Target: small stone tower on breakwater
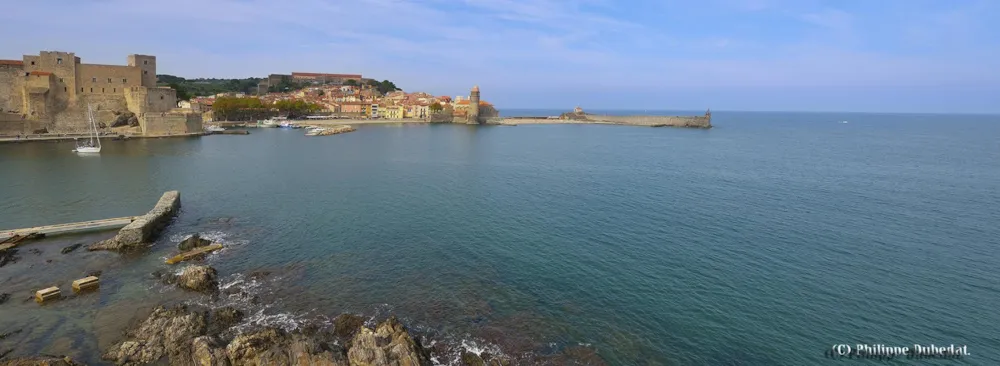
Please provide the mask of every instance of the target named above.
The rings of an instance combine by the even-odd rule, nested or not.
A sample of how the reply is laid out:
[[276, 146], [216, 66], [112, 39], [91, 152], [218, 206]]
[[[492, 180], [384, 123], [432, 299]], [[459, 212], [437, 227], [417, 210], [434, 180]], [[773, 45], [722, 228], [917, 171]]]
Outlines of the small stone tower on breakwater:
[[469, 103], [469, 107], [467, 117], [467, 124], [479, 124], [480, 100], [480, 90], [477, 84], [471, 90]]

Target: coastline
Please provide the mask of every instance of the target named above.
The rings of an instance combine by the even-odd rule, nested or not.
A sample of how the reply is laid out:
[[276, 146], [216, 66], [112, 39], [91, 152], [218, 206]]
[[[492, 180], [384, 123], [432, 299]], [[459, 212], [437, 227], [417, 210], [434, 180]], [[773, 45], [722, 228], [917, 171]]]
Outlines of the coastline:
[[[29, 135], [25, 137], [0, 137], [0, 143], [17, 143], [40, 142], [47, 142], [70, 141], [77, 139], [90, 138], [89, 134], [59, 134], [58, 136], [36, 135]], [[198, 137], [208, 134], [204, 132], [198, 132], [196, 133], [160, 135], [125, 135], [128, 139], [151, 138], [164, 138], [187, 137]], [[103, 140], [109, 140], [119, 135], [100, 136]]]

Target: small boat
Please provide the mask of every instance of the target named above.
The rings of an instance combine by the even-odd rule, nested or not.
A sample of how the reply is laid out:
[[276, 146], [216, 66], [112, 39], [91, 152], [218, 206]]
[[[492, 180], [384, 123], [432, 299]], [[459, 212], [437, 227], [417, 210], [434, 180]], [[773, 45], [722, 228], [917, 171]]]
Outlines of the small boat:
[[846, 121], [841, 121], [842, 124], [846, 124], [849, 122], [845, 120]]
[[89, 140], [79, 141], [77, 143], [77, 147], [72, 151], [79, 153], [100, 153], [101, 149], [101, 145], [96, 122], [93, 112], [92, 106], [88, 104], [88, 117], [91, 127], [91, 134]]
[[214, 125], [210, 125], [210, 126], [205, 127], [205, 131], [208, 132], [220, 132], [225, 131], [225, 128], [218, 126]]

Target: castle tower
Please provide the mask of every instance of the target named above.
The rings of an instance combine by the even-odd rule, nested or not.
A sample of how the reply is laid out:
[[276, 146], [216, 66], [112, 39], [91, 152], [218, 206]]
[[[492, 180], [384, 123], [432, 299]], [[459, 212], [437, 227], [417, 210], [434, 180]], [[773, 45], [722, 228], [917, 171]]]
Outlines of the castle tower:
[[471, 90], [469, 104], [468, 115], [467, 113], [468, 118], [467, 123], [470, 124], [477, 124], [479, 123], [478, 119], [480, 110], [480, 90], [477, 84]]
[[133, 54], [128, 56], [128, 66], [138, 67], [142, 70], [141, 81], [141, 87], [156, 87], [157, 78], [156, 75], [156, 57], [154, 56]]

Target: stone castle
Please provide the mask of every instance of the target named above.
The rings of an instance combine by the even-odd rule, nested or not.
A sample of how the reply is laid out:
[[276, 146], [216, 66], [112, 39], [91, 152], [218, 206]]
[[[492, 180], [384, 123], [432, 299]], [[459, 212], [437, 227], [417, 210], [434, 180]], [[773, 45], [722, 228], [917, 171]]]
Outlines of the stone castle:
[[93, 108], [96, 120], [109, 128], [116, 119], [122, 121], [121, 115], [134, 115], [131, 125], [120, 126], [115, 132], [152, 136], [172, 135], [202, 132], [201, 115], [177, 108], [176, 91], [171, 88], [156, 86], [156, 57], [146, 55], [128, 55], [126, 66], [112, 65], [84, 64], [74, 53], [41, 51], [39, 55], [24, 55], [22, 60], [0, 60], [0, 135], [30, 134], [42, 130], [52, 133], [86, 133], [89, 128], [87, 116], [88, 105]]

